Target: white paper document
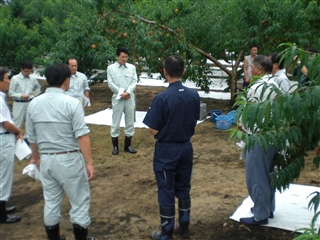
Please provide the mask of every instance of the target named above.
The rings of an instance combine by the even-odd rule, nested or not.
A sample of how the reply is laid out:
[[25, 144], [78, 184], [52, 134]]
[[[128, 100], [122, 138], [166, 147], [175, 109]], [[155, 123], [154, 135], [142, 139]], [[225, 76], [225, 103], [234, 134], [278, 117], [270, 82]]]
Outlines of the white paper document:
[[120, 95], [124, 92], [124, 88], [121, 87], [121, 89], [120, 87], [117, 95], [117, 99], [116, 97], [117, 100], [122, 98], [121, 97]]
[[15, 154], [17, 158], [21, 161], [26, 158], [29, 158], [31, 154], [31, 150], [27, 144], [23, 141], [20, 139], [19, 138], [16, 142], [15, 149]]

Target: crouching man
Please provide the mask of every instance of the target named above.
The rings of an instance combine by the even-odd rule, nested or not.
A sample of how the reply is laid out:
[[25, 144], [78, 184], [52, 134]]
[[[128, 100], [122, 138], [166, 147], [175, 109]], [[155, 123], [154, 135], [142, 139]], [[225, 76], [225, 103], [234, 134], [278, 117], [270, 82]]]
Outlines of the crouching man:
[[81, 103], [76, 99], [69, 96], [64, 92], [68, 90], [70, 83], [71, 72], [67, 65], [61, 64], [54, 64], [45, 69], [45, 74], [49, 87], [43, 94], [33, 100], [29, 106], [27, 116], [27, 132], [32, 150], [32, 155], [31, 164], [40, 164], [40, 176], [43, 188], [43, 193], [45, 202], [44, 211], [44, 219], [45, 229], [49, 240], [53, 240], [60, 239], [59, 223], [61, 219], [60, 206], [65, 191], [71, 203], [70, 218], [73, 225], [73, 231], [76, 240], [83, 240], [87, 239], [88, 229], [90, 222], [89, 210], [90, 202], [90, 194], [89, 181], [93, 179], [94, 175], [94, 169], [89, 135], [89, 130], [85, 123], [83, 111]]

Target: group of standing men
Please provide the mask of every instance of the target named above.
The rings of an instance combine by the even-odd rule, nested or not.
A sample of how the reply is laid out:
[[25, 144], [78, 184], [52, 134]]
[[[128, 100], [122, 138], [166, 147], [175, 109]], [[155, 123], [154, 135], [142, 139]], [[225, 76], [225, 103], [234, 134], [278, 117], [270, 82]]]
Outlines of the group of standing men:
[[[45, 202], [44, 213], [45, 230], [49, 239], [60, 240], [59, 223], [61, 218], [60, 205], [65, 191], [68, 195], [72, 208], [70, 213], [75, 239], [80, 240], [87, 239], [88, 229], [90, 222], [89, 212], [90, 200], [90, 190], [88, 182], [94, 177], [94, 169], [89, 134], [89, 130], [84, 121], [84, 109], [89, 103], [88, 82], [85, 75], [77, 71], [77, 61], [72, 57], [66, 64], [54, 64], [45, 69], [45, 75], [49, 86], [43, 94], [39, 96], [41, 89], [38, 81], [30, 76], [33, 70], [32, 62], [23, 62], [19, 74], [12, 77], [11, 82], [8, 77], [8, 71], [4, 68], [0, 68], [0, 111], [0, 147], [1, 151], [0, 158], [1, 163], [0, 174], [0, 223], [14, 223], [20, 221], [21, 217], [8, 214], [14, 211], [16, 207], [6, 208], [6, 203], [9, 199], [11, 192], [13, 177], [15, 138], [23, 139], [20, 128], [26, 122], [25, 140], [29, 143], [32, 150], [32, 156], [30, 164], [35, 164], [40, 167], [40, 176], [43, 188]], [[5, 94], [6, 90], [13, 99], [13, 121], [5, 101]]]
[[[88, 128], [85, 123], [83, 110], [89, 103], [89, 88], [86, 76], [77, 71], [77, 61], [70, 58], [66, 64], [54, 64], [45, 69], [45, 74], [49, 87], [41, 96], [33, 98], [41, 92], [38, 82], [28, 78], [32, 70], [32, 65], [27, 67], [28, 71], [22, 65], [20, 74], [12, 78], [8, 95], [14, 97], [14, 119], [18, 119], [16, 125], [21, 124], [26, 116], [26, 135], [32, 149], [32, 158], [30, 163], [40, 165], [40, 176], [42, 182], [45, 202], [44, 215], [45, 229], [49, 239], [60, 239], [59, 223], [61, 219], [60, 206], [64, 191], [68, 195], [71, 205], [70, 216], [76, 240], [87, 239], [90, 220], [89, 214], [90, 196], [89, 181], [95, 176]], [[191, 202], [190, 195], [193, 155], [193, 150], [191, 141], [200, 112], [200, 98], [197, 92], [182, 85], [181, 78], [184, 73], [184, 60], [177, 56], [170, 56], [164, 61], [163, 72], [169, 84], [169, 88], [155, 97], [143, 122], [148, 126], [148, 130], [156, 140], [153, 162], [153, 168], [158, 187], [158, 200], [160, 211], [161, 230], [152, 232], [152, 238], [157, 240], [172, 239], [175, 219], [175, 197], [178, 197], [179, 218], [179, 232], [184, 239], [189, 237], [189, 229]], [[125, 152], [137, 153], [131, 146], [131, 141], [134, 131], [135, 90], [137, 81], [136, 67], [128, 63], [128, 49], [120, 47], [116, 52], [116, 62], [107, 68], [109, 88], [113, 91], [112, 103], [113, 109], [112, 124], [110, 133], [113, 146], [112, 154], [119, 154], [118, 142], [121, 116], [125, 112]], [[271, 187], [270, 173], [274, 170], [273, 159], [277, 152], [276, 147], [271, 144], [266, 153], [257, 144], [247, 152], [246, 179], [249, 193], [254, 203], [252, 210], [253, 217], [240, 219], [244, 224], [257, 225], [268, 223], [268, 218], [272, 218], [275, 207], [274, 191]], [[4, 99], [9, 83], [7, 70], [0, 68], [1, 120], [0, 132], [1, 162], [6, 167], [0, 169], [1, 186], [0, 199], [1, 223], [10, 223], [19, 221], [21, 217], [8, 215], [5, 205], [10, 195], [14, 160], [13, 152], [15, 136], [22, 139], [21, 128], [14, 125]], [[270, 89], [261, 96], [258, 86], [264, 83], [278, 87], [284, 92], [288, 92], [291, 84], [282, 69], [281, 56], [274, 52], [270, 57], [257, 55], [257, 47], [253, 45], [255, 55], [245, 58], [245, 82], [249, 84], [248, 97], [250, 101], [265, 101]], [[257, 76], [261, 78], [250, 86], [251, 76]], [[25, 113], [20, 117], [15, 113]], [[250, 134], [244, 125], [243, 130]], [[21, 90], [15, 93], [15, 89]]]
[[[15, 98], [14, 108], [21, 125], [26, 118], [26, 136], [32, 150], [31, 164], [36, 164], [40, 169], [40, 177], [42, 184], [45, 203], [44, 210], [44, 223], [47, 236], [49, 240], [56, 240], [65, 239], [60, 234], [59, 223], [61, 219], [60, 206], [65, 191], [71, 203], [70, 218], [73, 225], [73, 231], [76, 240], [87, 240], [88, 228], [90, 221], [89, 211], [90, 199], [90, 190], [88, 181], [92, 180], [95, 174], [88, 128], [85, 123], [83, 109], [88, 105], [89, 91], [86, 77], [77, 71], [77, 61], [70, 58], [66, 64], [53, 64], [45, 69], [45, 76], [49, 86], [44, 93], [37, 97], [40, 92], [40, 84], [29, 76], [32, 71], [32, 65], [29, 61], [26, 71], [23, 64], [19, 75], [14, 77], [8, 94]], [[164, 73], [169, 83], [169, 88], [155, 98], [144, 120], [150, 132], [157, 139], [154, 156], [154, 171], [159, 189], [158, 196], [162, 229], [152, 233], [152, 239], [171, 239], [173, 234], [175, 213], [175, 197], [179, 198], [179, 231], [183, 237], [189, 237], [189, 229], [191, 202], [190, 195], [193, 152], [191, 141], [200, 112], [200, 98], [197, 92], [182, 85], [181, 78], [184, 73], [184, 61], [179, 56], [170, 56], [164, 62]], [[131, 146], [131, 140], [134, 133], [134, 117], [135, 103], [134, 92], [137, 81], [136, 68], [131, 64], [127, 63], [128, 55], [128, 49], [122, 47], [117, 49], [116, 54], [117, 61], [107, 68], [109, 87], [114, 93], [112, 98], [113, 114], [113, 121], [110, 132], [113, 145], [113, 155], [119, 154], [118, 141], [121, 114], [125, 112], [125, 151], [133, 154], [137, 152]], [[1, 109], [0, 120], [1, 124], [0, 129], [1, 168], [0, 173], [1, 186], [0, 199], [0, 223], [12, 223], [20, 221], [20, 216], [9, 215], [6, 207], [11, 191], [13, 176], [15, 137], [23, 140], [21, 129], [15, 126], [5, 101], [5, 93], [9, 87], [8, 71], [0, 67], [0, 99]]]

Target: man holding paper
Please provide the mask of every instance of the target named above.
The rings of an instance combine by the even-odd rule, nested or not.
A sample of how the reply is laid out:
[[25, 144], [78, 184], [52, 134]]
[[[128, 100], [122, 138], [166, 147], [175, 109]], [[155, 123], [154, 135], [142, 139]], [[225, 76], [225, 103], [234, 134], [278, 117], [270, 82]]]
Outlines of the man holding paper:
[[6, 208], [6, 203], [9, 199], [11, 192], [13, 180], [14, 160], [14, 156], [15, 144], [16, 138], [23, 140], [22, 134], [19, 128], [14, 125], [11, 117], [10, 112], [5, 100], [6, 95], [5, 95], [4, 91], [8, 91], [10, 82], [8, 76], [8, 71], [4, 68], [1, 67], [0, 70], [0, 167], [0, 223], [14, 223], [20, 221], [21, 217], [20, 216], [10, 215], [7, 213], [14, 211], [16, 207]]
[[76, 240], [86, 239], [88, 234], [88, 227], [91, 221], [89, 216], [90, 198], [90, 189], [88, 181], [92, 180], [94, 176], [94, 170], [89, 133], [89, 128], [86, 126], [82, 107], [80, 102], [76, 99], [67, 95], [65, 91], [69, 88], [71, 75], [70, 69], [64, 64], [53, 64], [46, 68], [45, 75], [49, 86], [46, 90], [45, 93], [33, 100], [29, 106], [27, 117], [27, 132], [32, 150], [32, 159], [29, 164], [40, 164], [40, 175], [45, 203], [44, 210], [44, 223], [46, 232], [49, 240], [58, 239], [60, 234], [59, 223], [61, 219], [60, 206], [65, 191], [69, 199], [72, 207], [70, 211], [70, 221], [72, 222], [74, 235]]
[[121, 47], [116, 50], [116, 54], [117, 62], [113, 63], [112, 65], [108, 66], [107, 71], [108, 85], [114, 94], [113, 93], [112, 100], [112, 107], [113, 111], [112, 118], [112, 124], [110, 133], [113, 145], [113, 149], [112, 154], [116, 156], [119, 152], [118, 143], [118, 137], [120, 134], [120, 123], [123, 112], [125, 115], [125, 142], [124, 151], [128, 152], [133, 154], [138, 152], [131, 147], [131, 141], [135, 131], [134, 126], [134, 120], [135, 102], [134, 91], [136, 87], [137, 81], [137, 75], [135, 66], [131, 64], [127, 63], [128, 57], [128, 48]]

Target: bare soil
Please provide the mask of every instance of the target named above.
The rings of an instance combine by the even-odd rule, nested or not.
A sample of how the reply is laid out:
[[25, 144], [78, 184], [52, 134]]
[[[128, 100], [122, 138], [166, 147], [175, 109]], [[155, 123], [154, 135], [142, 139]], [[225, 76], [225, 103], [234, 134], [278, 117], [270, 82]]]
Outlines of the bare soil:
[[[157, 197], [157, 188], [152, 166], [154, 139], [145, 129], [137, 129], [133, 139], [132, 146], [139, 152], [132, 155], [123, 151], [124, 134], [122, 130], [120, 137], [120, 153], [116, 156], [111, 155], [112, 147], [109, 132], [110, 126], [89, 125], [96, 172], [95, 178], [91, 183], [91, 204], [90, 213], [92, 220], [88, 233], [100, 240], [109, 239], [150, 239], [150, 233], [154, 230], [159, 228], [159, 221]], [[240, 150], [234, 143], [230, 143], [228, 131], [218, 130], [209, 118], [196, 127], [196, 133], [192, 139], [194, 150], [194, 164], [191, 195], [192, 200], [191, 221], [190, 227], [191, 233], [190, 239], [208, 240], [221, 239], [278, 239], [283, 240], [292, 239], [297, 235], [290, 232], [278, 229], [263, 227], [247, 227], [228, 218], [248, 195], [245, 182], [245, 160], [239, 160]], [[9, 205], [17, 206], [17, 212], [22, 218], [21, 222], [9, 225], [0, 224], [0, 239], [10, 240], [29, 239], [39, 240], [46, 239], [45, 231], [43, 225], [43, 209], [44, 203], [41, 184], [21, 174], [23, 168], [28, 164], [28, 160], [20, 161], [16, 160], [15, 164], [14, 185]], [[111, 107], [111, 92], [108, 88], [106, 83], [99, 83], [91, 87], [92, 107], [86, 110], [86, 115]], [[146, 112], [155, 94], [166, 89], [162, 87], [148, 87], [138, 86], [136, 91], [137, 95], [137, 110]], [[312, 159], [315, 155], [315, 151], [310, 151], [305, 166], [298, 183], [308, 185], [319, 186], [319, 171], [313, 168]], [[61, 211], [62, 219], [60, 224], [61, 232], [68, 240], [74, 239], [68, 213], [70, 209], [70, 205], [66, 196], [62, 202]], [[233, 109], [228, 101], [209, 99], [201, 99], [207, 104], [208, 114], [210, 109], [220, 109], [225, 113]], [[176, 231], [173, 238], [182, 239]]]

